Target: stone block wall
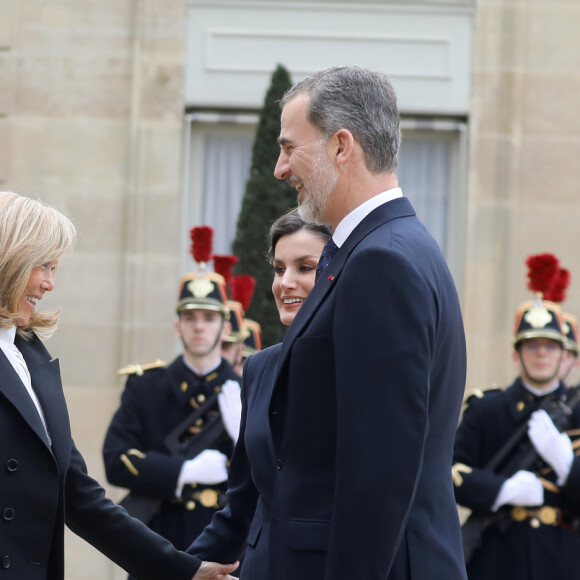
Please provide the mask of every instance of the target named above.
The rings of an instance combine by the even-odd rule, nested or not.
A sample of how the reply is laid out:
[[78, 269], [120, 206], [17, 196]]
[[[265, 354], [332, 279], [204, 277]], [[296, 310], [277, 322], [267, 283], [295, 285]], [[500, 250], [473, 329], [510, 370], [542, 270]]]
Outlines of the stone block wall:
[[580, 316], [580, 254], [577, 241], [580, 221], [580, 167], [577, 160], [580, 152], [580, 101], [577, 96], [580, 79], [580, 43], [575, 36], [580, 24], [580, 7], [577, 2], [541, 0], [530, 2], [511, 0], [482, 0], [477, 4], [473, 66], [468, 205], [468, 241], [466, 256], [464, 311], [468, 342], [468, 388], [510, 383], [516, 373], [511, 360], [511, 340], [514, 315], [519, 303], [532, 297], [526, 286], [526, 256], [537, 253], [552, 251], [572, 273], [572, 280], [563, 309]]
[[[85, 0], [81, 3], [70, 0], [0, 0], [0, 187], [39, 198], [65, 209], [78, 228], [78, 242], [74, 253], [63, 260], [56, 279], [56, 290], [43, 301], [43, 308], [64, 307], [59, 329], [46, 345], [54, 356], [59, 356], [75, 440], [88, 462], [90, 473], [105, 485], [101, 454], [102, 440], [123, 386], [115, 371], [129, 362], [146, 362], [158, 357], [171, 360], [177, 350], [172, 327], [179, 276], [181, 185], [181, 159], [186, 3], [175, 0]], [[67, 580], [125, 578], [124, 574], [88, 545], [71, 535], [67, 536]], [[108, 489], [116, 500], [122, 495], [120, 490]]]
[[[66, 209], [78, 227], [79, 237], [75, 253], [64, 260], [57, 275], [55, 292], [43, 302], [44, 308], [63, 306], [60, 329], [46, 344], [53, 355], [60, 358], [73, 432], [93, 475], [105, 484], [100, 446], [123, 385], [115, 370], [128, 363], [172, 358], [177, 350], [172, 328], [179, 273], [182, 175], [186, 2], [141, 0], [0, 0], [0, 188], [36, 196]], [[463, 304], [468, 344], [468, 389], [510, 382], [514, 375], [510, 352], [513, 317], [518, 304], [527, 298], [524, 261], [528, 254], [551, 251], [572, 271], [572, 283], [564, 308], [580, 316], [580, 254], [577, 240], [579, 228], [580, 78], [580, 7], [576, 0], [480, 0], [476, 7], [468, 175], [468, 215]], [[120, 579], [125, 575], [84, 542], [68, 536], [67, 580]], [[430, 0], [427, 5], [472, 5], [472, 0], [452, 1]], [[121, 491], [109, 488], [110, 495], [119, 500]]]

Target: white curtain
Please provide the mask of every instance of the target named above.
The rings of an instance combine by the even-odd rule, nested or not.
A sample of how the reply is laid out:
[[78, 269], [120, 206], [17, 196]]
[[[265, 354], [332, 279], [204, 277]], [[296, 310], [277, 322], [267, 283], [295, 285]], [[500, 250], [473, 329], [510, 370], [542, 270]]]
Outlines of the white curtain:
[[405, 131], [402, 143], [398, 175], [398, 180], [405, 196], [409, 198], [419, 218], [437, 241], [444, 255], [446, 251], [446, 246], [450, 197], [452, 154], [452, 143], [450, 139], [443, 137], [422, 137]]
[[[230, 134], [226, 132], [206, 130], [204, 137], [203, 164], [203, 223], [214, 228], [214, 252], [218, 254], [229, 254], [235, 237], [236, 225], [249, 172], [254, 134], [254, 128], [248, 127], [247, 134]], [[418, 216], [438, 242], [445, 256], [446, 249], [451, 184], [451, 173], [454, 137], [442, 132], [408, 130], [404, 132], [398, 173], [399, 183], [416, 210]]]
[[249, 176], [253, 139], [253, 135], [238, 135], [206, 134], [205, 139], [203, 223], [214, 228], [214, 254], [230, 254], [236, 231], [237, 220], [245, 190], [246, 182]]

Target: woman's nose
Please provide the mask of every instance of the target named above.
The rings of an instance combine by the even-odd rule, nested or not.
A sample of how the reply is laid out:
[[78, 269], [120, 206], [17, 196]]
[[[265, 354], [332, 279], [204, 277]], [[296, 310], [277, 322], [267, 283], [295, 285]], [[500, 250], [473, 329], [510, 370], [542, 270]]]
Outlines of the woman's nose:
[[47, 269], [44, 275], [44, 278], [41, 284], [45, 291], [51, 291], [53, 290], [55, 285], [54, 282], [53, 272], [49, 269]]
[[282, 278], [281, 283], [284, 288], [292, 288], [296, 286], [295, 277], [293, 273], [288, 269], [287, 269], [284, 274]]

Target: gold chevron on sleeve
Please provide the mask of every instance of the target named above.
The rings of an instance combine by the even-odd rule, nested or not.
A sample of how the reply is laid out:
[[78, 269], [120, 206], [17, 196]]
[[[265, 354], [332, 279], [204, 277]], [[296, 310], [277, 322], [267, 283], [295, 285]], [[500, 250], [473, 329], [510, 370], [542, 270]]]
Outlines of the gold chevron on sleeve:
[[468, 474], [472, 472], [472, 468], [462, 463], [458, 463], [452, 466], [452, 476], [453, 482], [456, 487], [460, 487], [463, 483], [463, 475]]
[[120, 457], [121, 460], [130, 473], [134, 475], [135, 476], [139, 476], [139, 472], [135, 467], [126, 454], [122, 453]]

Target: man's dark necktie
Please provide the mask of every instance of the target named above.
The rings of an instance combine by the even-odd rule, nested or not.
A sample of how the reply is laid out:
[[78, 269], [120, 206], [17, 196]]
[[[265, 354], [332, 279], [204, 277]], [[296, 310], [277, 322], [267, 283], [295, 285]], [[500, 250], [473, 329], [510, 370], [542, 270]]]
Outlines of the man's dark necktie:
[[326, 243], [324, 247], [317, 266], [316, 271], [316, 281], [318, 280], [321, 274], [339, 249], [331, 237]]

